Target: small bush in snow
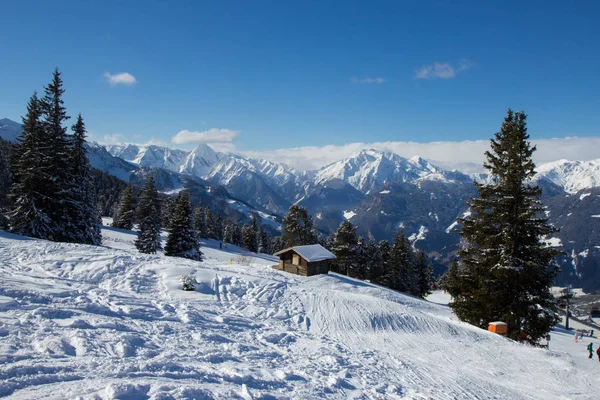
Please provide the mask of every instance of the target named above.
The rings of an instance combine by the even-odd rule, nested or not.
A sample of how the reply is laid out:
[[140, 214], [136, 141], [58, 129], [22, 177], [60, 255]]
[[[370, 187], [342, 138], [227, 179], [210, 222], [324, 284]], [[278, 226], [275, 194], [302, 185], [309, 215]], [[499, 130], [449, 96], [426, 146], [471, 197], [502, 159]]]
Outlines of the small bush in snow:
[[182, 290], [187, 291], [194, 291], [195, 289], [195, 279], [191, 277], [188, 275], [182, 275], [181, 280]]
[[241, 265], [250, 266], [253, 264], [253, 257], [241, 255], [236, 257], [232, 260], [236, 263]]

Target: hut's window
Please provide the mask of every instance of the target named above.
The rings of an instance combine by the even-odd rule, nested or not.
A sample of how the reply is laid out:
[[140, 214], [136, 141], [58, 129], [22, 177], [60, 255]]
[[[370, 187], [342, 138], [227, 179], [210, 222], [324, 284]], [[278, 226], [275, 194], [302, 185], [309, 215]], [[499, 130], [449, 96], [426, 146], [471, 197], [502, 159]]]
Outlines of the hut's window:
[[299, 259], [299, 255], [297, 254], [293, 254], [293, 262], [291, 262], [295, 265], [299, 265], [300, 263]]

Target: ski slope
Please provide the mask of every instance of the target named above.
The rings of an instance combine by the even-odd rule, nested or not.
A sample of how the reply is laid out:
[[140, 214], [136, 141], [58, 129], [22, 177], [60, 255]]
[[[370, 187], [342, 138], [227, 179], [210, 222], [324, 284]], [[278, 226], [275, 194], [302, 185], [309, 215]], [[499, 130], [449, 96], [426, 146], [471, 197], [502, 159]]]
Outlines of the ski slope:
[[[216, 241], [202, 241], [205, 261], [201, 263], [182, 259], [140, 254], [133, 247], [134, 232], [104, 227], [104, 248], [33, 240], [0, 232], [0, 396], [18, 399], [237, 399], [308, 399], [313, 398], [370, 399], [595, 399], [600, 385], [600, 362], [587, 360], [584, 343], [574, 344], [572, 333], [557, 329], [553, 334], [550, 351], [521, 345], [458, 321], [444, 304], [448, 299], [437, 292], [428, 302], [335, 274], [306, 278], [271, 269], [277, 260], [270, 256], [251, 254], [232, 245], [221, 251]], [[198, 282], [196, 292], [185, 292], [178, 287], [181, 274], [192, 274]]]

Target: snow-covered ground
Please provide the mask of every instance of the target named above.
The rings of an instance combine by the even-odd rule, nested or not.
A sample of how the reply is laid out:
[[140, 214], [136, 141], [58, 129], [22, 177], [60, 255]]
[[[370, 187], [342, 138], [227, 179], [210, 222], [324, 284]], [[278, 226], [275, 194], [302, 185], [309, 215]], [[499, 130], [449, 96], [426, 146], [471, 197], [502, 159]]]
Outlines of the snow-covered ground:
[[[428, 302], [335, 274], [305, 278], [273, 270], [274, 257], [254, 255], [233, 246], [219, 251], [217, 241], [202, 241], [206, 261], [199, 263], [182, 259], [138, 254], [132, 246], [134, 233], [107, 227], [103, 231], [105, 248], [47, 242], [0, 233], [0, 396], [24, 399], [146, 399], [210, 399], [215, 398], [276, 399], [349, 398], [366, 399], [595, 399], [600, 385], [600, 362], [586, 359], [585, 342], [574, 343], [572, 333], [557, 328], [553, 333], [549, 350], [527, 347], [457, 321], [445, 304], [450, 300], [442, 293], [433, 293]], [[181, 274], [192, 274], [198, 282], [196, 292], [185, 292], [178, 287]]]

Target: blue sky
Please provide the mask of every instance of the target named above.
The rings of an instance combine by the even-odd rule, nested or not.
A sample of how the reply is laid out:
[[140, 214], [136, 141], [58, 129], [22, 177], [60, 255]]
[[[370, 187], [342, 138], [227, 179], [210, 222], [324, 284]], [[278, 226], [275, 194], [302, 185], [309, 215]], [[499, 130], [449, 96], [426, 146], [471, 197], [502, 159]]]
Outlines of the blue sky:
[[[18, 121], [33, 90], [42, 90], [57, 65], [63, 73], [68, 111], [72, 116], [81, 111], [95, 140], [164, 143], [186, 149], [201, 141], [241, 152], [256, 152], [303, 146], [342, 146], [353, 143], [487, 140], [498, 129], [508, 107], [528, 112], [531, 138], [596, 137], [600, 131], [600, 28], [598, 22], [599, 2], [564, 1], [488, 2], [411, 1], [225, 1], [155, 2], [113, 1], [2, 2], [2, 25], [0, 75], [0, 116]], [[176, 144], [171, 141], [179, 131], [192, 132], [180, 134]]]

